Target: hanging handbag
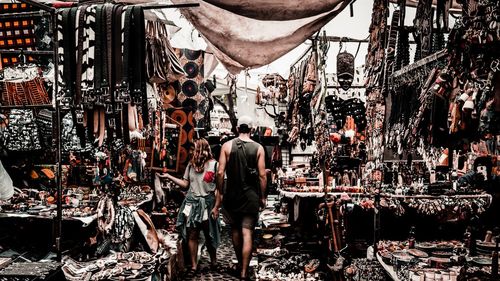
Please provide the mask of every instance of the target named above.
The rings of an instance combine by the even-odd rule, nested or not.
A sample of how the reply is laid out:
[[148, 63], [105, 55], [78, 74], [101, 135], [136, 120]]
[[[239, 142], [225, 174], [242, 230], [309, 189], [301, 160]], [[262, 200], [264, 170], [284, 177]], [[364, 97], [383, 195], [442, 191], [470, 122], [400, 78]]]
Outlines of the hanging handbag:
[[159, 33], [159, 24], [156, 22], [152, 22], [148, 21], [146, 25], [147, 32], [146, 39], [146, 67], [148, 78], [151, 83], [167, 83], [167, 73], [169, 66], [169, 62], [165, 52], [164, 51], [163, 41], [162, 40]]
[[146, 65], [147, 75], [151, 83], [157, 83], [157, 84], [169, 82], [174, 82], [186, 75], [184, 70], [169, 41], [167, 27], [162, 23], [158, 21], [148, 21], [146, 25], [147, 34], [146, 37]]
[[161, 34], [160, 30], [161, 28], [160, 23], [148, 21], [146, 25], [147, 34], [146, 35], [146, 68], [149, 82], [159, 84], [168, 82], [167, 78], [168, 74], [168, 70], [170, 67], [170, 61], [165, 50], [164, 40], [163, 42], [162, 36], [167, 36], [167, 34]]
[[159, 239], [158, 234], [154, 225], [150, 217], [143, 210], [139, 209], [133, 213], [135, 220], [149, 247], [152, 253], [157, 253], [159, 246]]

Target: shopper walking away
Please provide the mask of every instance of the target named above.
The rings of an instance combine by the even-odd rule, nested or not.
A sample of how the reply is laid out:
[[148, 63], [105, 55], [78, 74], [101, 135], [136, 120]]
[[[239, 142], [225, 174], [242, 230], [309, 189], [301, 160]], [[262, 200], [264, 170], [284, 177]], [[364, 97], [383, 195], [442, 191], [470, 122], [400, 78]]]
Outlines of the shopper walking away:
[[182, 235], [185, 242], [187, 238], [191, 264], [191, 273], [194, 274], [197, 270], [197, 259], [199, 235], [201, 229], [203, 230], [207, 249], [210, 256], [212, 268], [216, 268], [217, 264], [216, 254], [216, 250], [220, 243], [220, 227], [219, 218], [210, 214], [215, 205], [215, 198], [217, 193], [215, 177], [217, 168], [217, 162], [213, 158], [208, 141], [205, 139], [197, 139], [194, 144], [194, 152], [191, 160], [186, 169], [182, 180], [166, 173], [161, 176], [171, 180], [180, 187], [188, 190], [185, 198], [180, 208], [176, 226], [178, 230]]
[[[248, 269], [252, 254], [253, 234], [258, 218], [258, 213], [260, 209], [265, 207], [265, 191], [267, 182], [266, 179], [264, 151], [263, 147], [250, 139], [250, 135], [252, 128], [252, 119], [247, 116], [243, 116], [238, 121], [238, 127], [239, 137], [227, 142], [222, 146], [217, 175], [217, 188], [219, 192], [216, 197], [216, 205], [212, 212], [214, 217], [218, 217], [221, 204], [228, 215], [231, 224], [232, 240], [236, 256], [238, 260], [238, 265], [237, 269], [242, 280], [249, 280]], [[227, 183], [225, 192], [222, 197], [222, 191], [225, 174], [227, 178]]]

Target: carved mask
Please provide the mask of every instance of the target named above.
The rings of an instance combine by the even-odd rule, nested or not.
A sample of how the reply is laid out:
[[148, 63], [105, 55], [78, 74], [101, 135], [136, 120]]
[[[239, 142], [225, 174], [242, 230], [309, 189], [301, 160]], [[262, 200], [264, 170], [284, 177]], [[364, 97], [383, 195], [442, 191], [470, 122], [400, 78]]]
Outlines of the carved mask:
[[354, 57], [351, 53], [343, 52], [337, 55], [337, 79], [340, 86], [343, 90], [348, 90], [351, 86], [353, 82], [354, 76]]

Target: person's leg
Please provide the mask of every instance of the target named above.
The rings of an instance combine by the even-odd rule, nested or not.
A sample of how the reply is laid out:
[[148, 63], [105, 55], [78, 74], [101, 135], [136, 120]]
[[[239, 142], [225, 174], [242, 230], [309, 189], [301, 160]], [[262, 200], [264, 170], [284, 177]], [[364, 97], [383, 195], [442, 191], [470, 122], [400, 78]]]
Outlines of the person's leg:
[[192, 270], [196, 270], [197, 268], [197, 261], [198, 247], [199, 233], [199, 229], [197, 228], [188, 228], [188, 245], [191, 261], [191, 266]]
[[241, 277], [246, 279], [248, 272], [249, 266], [251, 259], [252, 255], [253, 243], [253, 233], [255, 225], [256, 219], [252, 216], [245, 216], [242, 221], [242, 236], [243, 240], [242, 253], [242, 260]]
[[212, 244], [212, 239], [210, 236], [209, 225], [208, 221], [206, 221], [202, 223], [202, 229], [204, 233], [205, 240], [205, 244], [210, 257], [212, 267], [217, 265], [216, 249]]
[[242, 228], [243, 239], [242, 254], [242, 258], [241, 277], [244, 278], [248, 275], [247, 274], [248, 270], [252, 252], [252, 245], [253, 243], [252, 238], [253, 230], [246, 228]]
[[242, 268], [242, 251], [243, 241], [241, 227], [242, 226], [234, 224], [231, 226], [233, 247], [238, 261], [238, 268]]

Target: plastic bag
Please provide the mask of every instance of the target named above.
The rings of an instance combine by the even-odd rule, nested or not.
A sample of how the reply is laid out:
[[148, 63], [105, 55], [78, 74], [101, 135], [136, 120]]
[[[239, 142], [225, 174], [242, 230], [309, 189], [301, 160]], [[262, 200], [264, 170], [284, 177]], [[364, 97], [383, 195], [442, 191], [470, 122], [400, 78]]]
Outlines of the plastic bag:
[[10, 199], [13, 195], [14, 191], [13, 181], [12, 180], [0, 161], [0, 200], [6, 200]]

